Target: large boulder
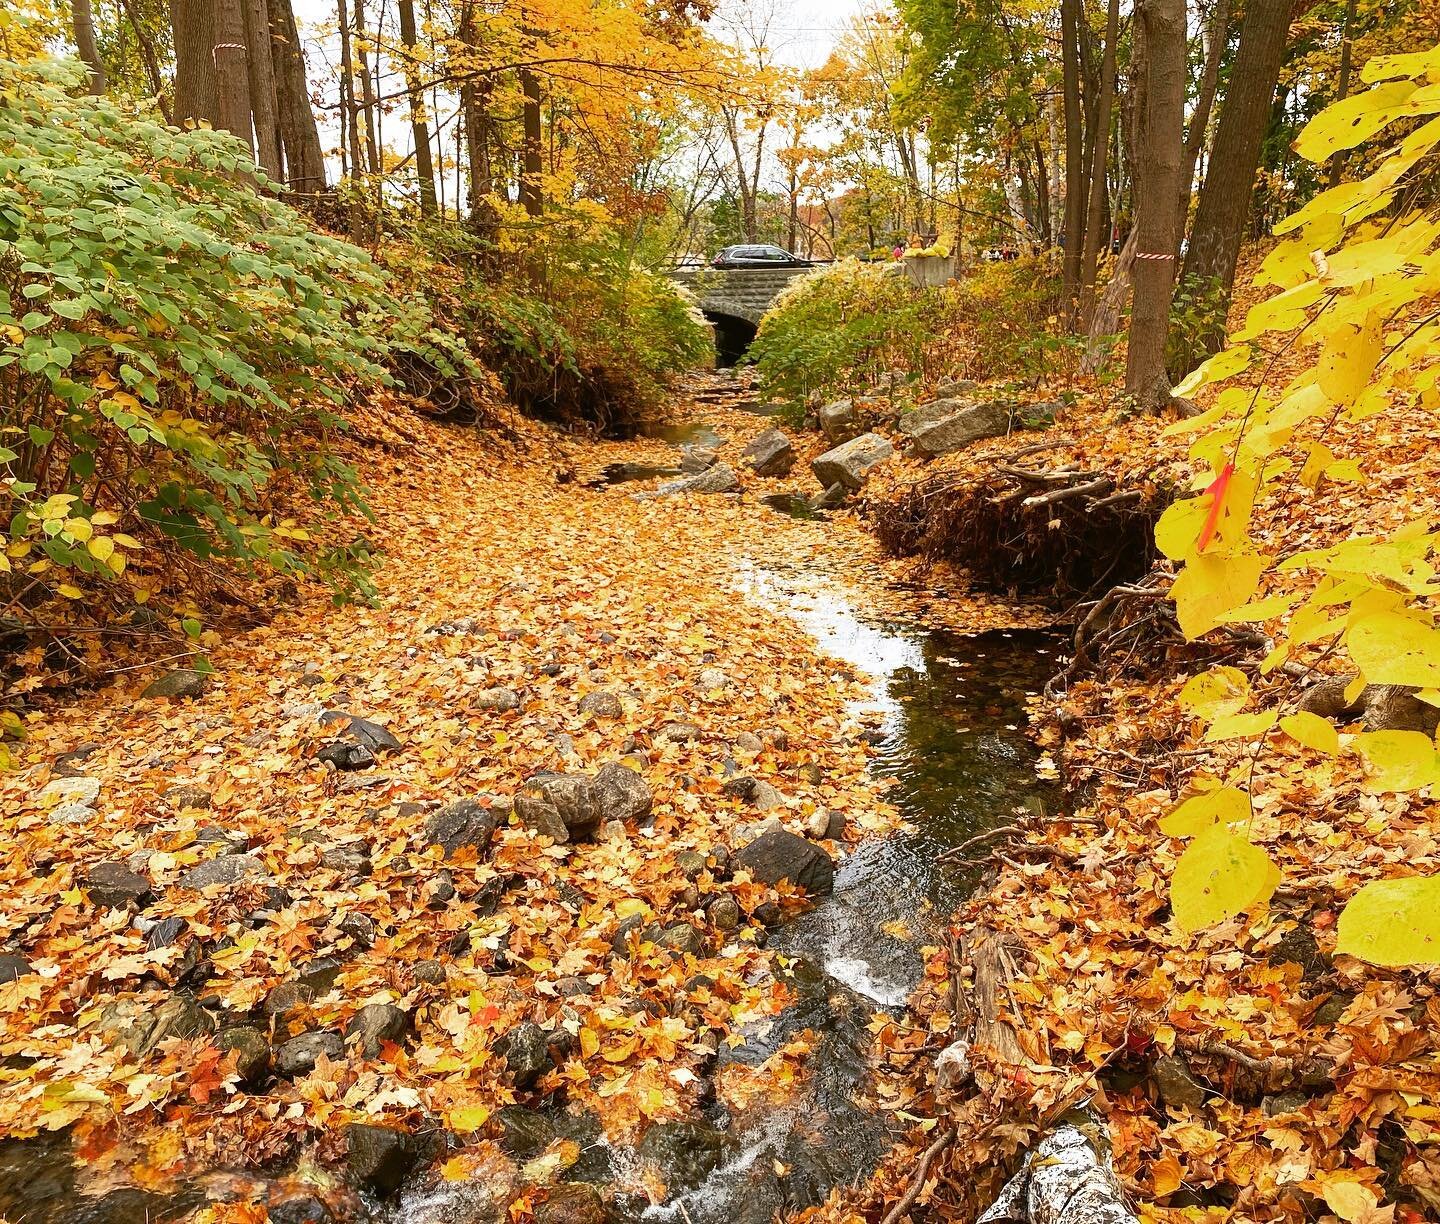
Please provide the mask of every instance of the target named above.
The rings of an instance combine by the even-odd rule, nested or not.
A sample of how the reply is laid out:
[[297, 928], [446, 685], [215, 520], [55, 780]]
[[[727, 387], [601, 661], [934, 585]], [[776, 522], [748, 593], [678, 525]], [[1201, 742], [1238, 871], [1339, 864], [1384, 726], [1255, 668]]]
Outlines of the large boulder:
[[360, 1186], [382, 1196], [388, 1195], [398, 1188], [419, 1161], [419, 1146], [408, 1132], [386, 1125], [366, 1123], [350, 1123], [345, 1128], [347, 1153], [346, 1165], [351, 1178]]
[[812, 462], [812, 471], [823, 486], [827, 488], [838, 483], [853, 491], [862, 488], [871, 470], [893, 454], [893, 448], [887, 440], [877, 434], [867, 433], [837, 446], [821, 455]]
[[933, 456], [956, 451], [984, 438], [1003, 435], [1023, 426], [1017, 415], [1017, 406], [1009, 400], [998, 400], [970, 405], [958, 400], [940, 400], [902, 415], [899, 426], [911, 439], [916, 450], [922, 454]]
[[638, 500], [649, 500], [654, 498], [687, 494], [716, 494], [737, 492], [741, 487], [733, 469], [725, 463], [717, 463], [697, 473], [660, 484], [653, 492], [644, 492], [631, 495]]
[[812, 895], [828, 895], [833, 891], [834, 862], [825, 850], [806, 839], [782, 829], [776, 829], [762, 834], [736, 854], [733, 865], [736, 870], [748, 870], [753, 880], [772, 885], [786, 879], [803, 888]]
[[830, 442], [837, 445], [860, 436], [865, 430], [858, 410], [853, 400], [847, 398], [832, 402], [819, 408], [816, 414], [821, 429]]
[[562, 843], [591, 837], [599, 827], [602, 817], [591, 780], [581, 776], [563, 773], [540, 773], [528, 780], [514, 798], [514, 811], [523, 824]]
[[783, 476], [791, 470], [795, 461], [795, 451], [789, 438], [781, 430], [770, 428], [758, 435], [744, 448], [743, 455], [747, 463], [759, 476]]
[[644, 820], [652, 814], [653, 797], [650, 787], [639, 773], [618, 762], [604, 764], [597, 772], [592, 783], [593, 800], [602, 824], [616, 819], [621, 822]]

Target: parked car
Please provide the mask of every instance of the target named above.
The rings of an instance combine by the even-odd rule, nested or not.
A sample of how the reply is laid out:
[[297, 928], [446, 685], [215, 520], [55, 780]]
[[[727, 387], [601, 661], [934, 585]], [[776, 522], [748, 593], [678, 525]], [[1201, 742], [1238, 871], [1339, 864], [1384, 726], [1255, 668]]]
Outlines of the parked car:
[[712, 261], [712, 267], [720, 269], [773, 267], [811, 267], [811, 261], [798, 257], [776, 246], [759, 244], [730, 245], [720, 250]]

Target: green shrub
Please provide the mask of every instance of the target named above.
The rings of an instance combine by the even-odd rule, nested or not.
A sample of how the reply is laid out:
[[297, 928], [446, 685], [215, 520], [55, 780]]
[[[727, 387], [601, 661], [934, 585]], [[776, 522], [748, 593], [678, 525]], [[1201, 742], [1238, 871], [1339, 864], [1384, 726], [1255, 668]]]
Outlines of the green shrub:
[[61, 595], [93, 609], [146, 597], [177, 555], [322, 577], [342, 593], [368, 590], [364, 545], [325, 549], [311, 537], [312, 524], [274, 517], [267, 495], [275, 485], [304, 483], [322, 511], [363, 508], [355, 474], [328, 445], [344, 424], [335, 411], [355, 383], [381, 383], [392, 344], [447, 355], [423, 303], [396, 301], [364, 251], [315, 231], [297, 211], [255, 190], [247, 151], [227, 133], [170, 129], [108, 100], [70, 92], [79, 77], [75, 64], [0, 64], [0, 459], [0, 488], [9, 540], [0, 564], [11, 610]]
[[792, 413], [800, 412], [812, 392], [825, 399], [871, 384], [879, 373], [895, 367], [917, 372], [923, 371], [926, 341], [937, 319], [940, 297], [935, 291], [916, 288], [899, 264], [871, 264], [849, 259], [791, 282], [764, 317], [745, 360], [758, 368], [762, 392], [789, 405]]

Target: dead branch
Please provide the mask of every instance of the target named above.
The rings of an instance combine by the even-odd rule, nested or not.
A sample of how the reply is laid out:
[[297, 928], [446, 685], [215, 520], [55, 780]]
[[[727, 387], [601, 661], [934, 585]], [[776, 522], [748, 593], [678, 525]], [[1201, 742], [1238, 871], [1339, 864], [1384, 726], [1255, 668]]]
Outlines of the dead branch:
[[1088, 482], [1027, 497], [1022, 503], [1022, 507], [1048, 506], [1060, 501], [1089, 496], [1107, 492], [1114, 488], [1114, 481], [1108, 476], [1102, 476]]
[[920, 1194], [931, 1165], [937, 1156], [942, 1152], [954, 1141], [955, 1135], [953, 1130], [946, 1129], [941, 1131], [921, 1156], [908, 1190], [883, 1219], [882, 1224], [896, 1224], [909, 1210]]

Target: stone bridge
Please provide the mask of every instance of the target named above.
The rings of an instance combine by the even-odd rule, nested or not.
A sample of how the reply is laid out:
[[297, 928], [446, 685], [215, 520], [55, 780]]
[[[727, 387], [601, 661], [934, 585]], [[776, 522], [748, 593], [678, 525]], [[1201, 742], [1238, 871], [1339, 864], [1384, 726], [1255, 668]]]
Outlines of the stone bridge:
[[716, 269], [707, 267], [673, 269], [668, 274], [671, 279], [691, 292], [697, 300], [701, 310], [715, 327], [717, 348], [722, 364], [731, 364], [740, 357], [754, 336], [760, 320], [774, 299], [789, 282], [812, 271], [811, 266], [768, 268]]

